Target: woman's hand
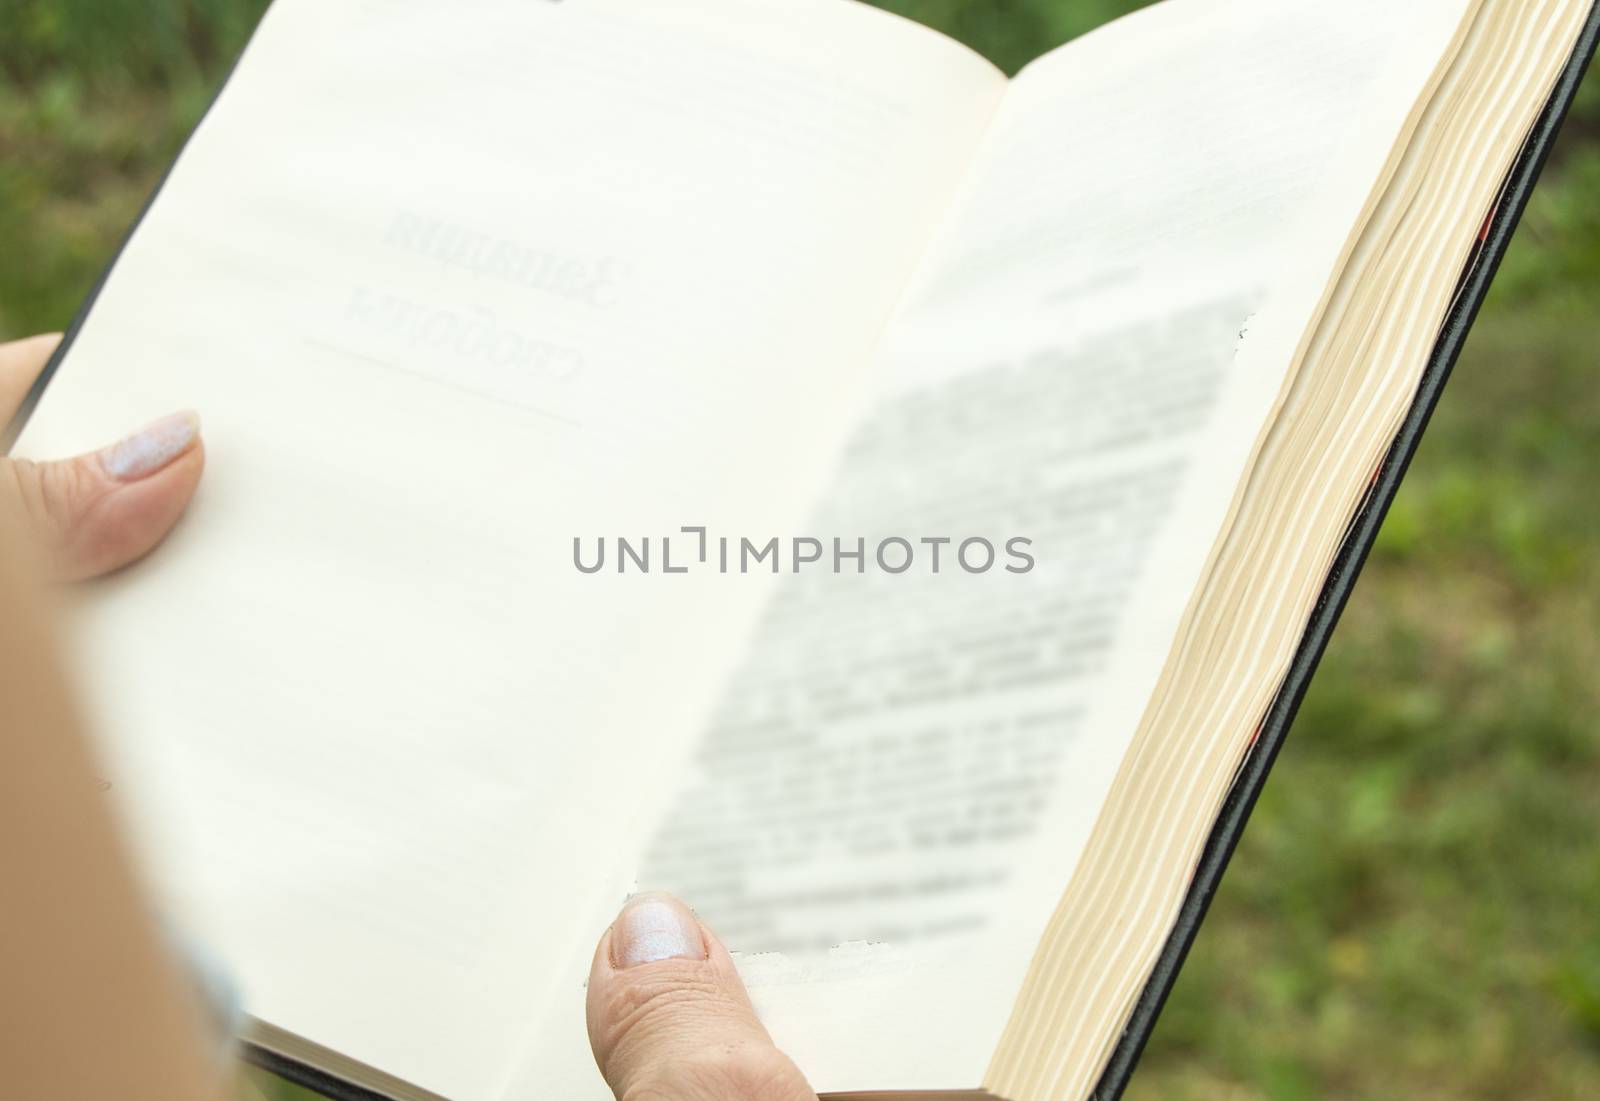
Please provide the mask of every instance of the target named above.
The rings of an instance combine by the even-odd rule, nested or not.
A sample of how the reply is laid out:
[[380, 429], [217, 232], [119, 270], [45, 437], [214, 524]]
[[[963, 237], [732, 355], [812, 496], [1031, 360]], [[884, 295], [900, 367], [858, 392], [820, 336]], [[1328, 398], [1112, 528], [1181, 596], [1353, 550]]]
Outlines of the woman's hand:
[[777, 1049], [757, 1017], [727, 950], [681, 901], [664, 894], [643, 894], [630, 900], [599, 942], [588, 983], [587, 1016], [589, 1036], [600, 1070], [618, 1098], [627, 1101], [816, 1101], [816, 1096], [794, 1064]]
[[[46, 554], [53, 574], [61, 580], [79, 580], [107, 573], [143, 557], [167, 535], [193, 496], [205, 463], [197, 418], [191, 413], [179, 413], [156, 422], [97, 452], [56, 462], [41, 463], [0, 458], [0, 509], [10, 511]], [[61, 338], [57, 334], [0, 345], [0, 425], [10, 421]]]

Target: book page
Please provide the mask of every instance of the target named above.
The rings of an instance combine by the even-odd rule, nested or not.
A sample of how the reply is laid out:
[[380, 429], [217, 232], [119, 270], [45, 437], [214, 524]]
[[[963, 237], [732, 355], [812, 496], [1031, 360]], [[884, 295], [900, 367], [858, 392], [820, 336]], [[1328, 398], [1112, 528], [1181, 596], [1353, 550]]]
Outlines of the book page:
[[[808, 533], [826, 544], [837, 536], [910, 543], [912, 568], [821, 569], [786, 579], [690, 763], [691, 779], [645, 844], [637, 879], [689, 898], [735, 952], [769, 1028], [822, 1092], [946, 1090], [978, 1086], [1044, 925], [1067, 881], [1149, 694], [1312, 311], [1343, 247], [1413, 108], [1461, 25], [1465, 0], [1436, 0], [1396, 14], [1384, 3], [1185, 2], [1162, 4], [1055, 53], [1018, 76], [959, 199], [885, 335], [870, 397]], [[582, 1030], [555, 1019], [533, 1049], [523, 1088], [570, 1064], [554, 1094], [603, 1098], [589, 1071], [561, 1054]], [[998, 564], [983, 571], [984, 548], [961, 545], [980, 536], [998, 549]], [[1005, 551], [1011, 538], [1027, 538], [1028, 569]]]
[[846, 423], [842, 410], [1006, 86], [988, 62], [927, 30], [863, 6], [826, 0], [682, 0], [666, 6], [614, 0], [279, 0], [121, 259], [20, 444], [29, 457], [73, 454], [186, 404], [203, 414], [209, 458], [205, 484], [181, 530], [147, 562], [82, 594], [78, 631], [113, 781], [169, 913], [235, 969], [254, 1016], [457, 1101], [495, 1097], [526, 1031], [545, 1018], [557, 964], [592, 945], [591, 906], [626, 846], [633, 792], [673, 744], [688, 741], [768, 578], [666, 577], [658, 544], [652, 572], [586, 574], [575, 568], [574, 541], [658, 538], [694, 523], [750, 533], [778, 530]]

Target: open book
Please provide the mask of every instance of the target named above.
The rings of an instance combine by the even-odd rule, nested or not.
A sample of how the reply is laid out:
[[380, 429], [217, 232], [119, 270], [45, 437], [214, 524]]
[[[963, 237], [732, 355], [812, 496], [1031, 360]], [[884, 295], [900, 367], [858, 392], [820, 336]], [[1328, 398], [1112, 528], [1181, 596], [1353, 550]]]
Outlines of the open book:
[[206, 417], [210, 472], [189, 517], [159, 555], [80, 596], [77, 627], [109, 776], [163, 904], [235, 967], [247, 995], [255, 1057], [344, 1095], [484, 1101], [605, 1097], [582, 1032], [583, 984], [594, 939], [636, 885], [677, 891], [725, 938], [773, 1034], [824, 1095], [1068, 1100], [1119, 1088], [1227, 850], [1258, 731], [1280, 735], [1327, 629], [1329, 572], [1362, 556], [1346, 540], [1398, 435], [1401, 469], [1594, 38], [1589, 0], [1169, 0], [1044, 56], [1013, 78], [930, 30], [847, 0], [278, 0], [55, 362], [17, 445], [27, 455], [67, 455], [185, 403]]

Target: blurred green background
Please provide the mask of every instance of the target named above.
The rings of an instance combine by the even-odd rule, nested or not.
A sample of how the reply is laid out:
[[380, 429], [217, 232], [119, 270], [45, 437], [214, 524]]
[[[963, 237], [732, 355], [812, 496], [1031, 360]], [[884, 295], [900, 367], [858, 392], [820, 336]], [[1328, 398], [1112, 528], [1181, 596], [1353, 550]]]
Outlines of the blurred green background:
[[[1134, 1098], [1600, 1098], [1600, 469], [1600, 80], [1591, 78], [1545, 177], [1135, 1081]], [[65, 326], [266, 5], [262, 0], [0, 0], [0, 340]], [[1133, 0], [887, 0], [884, 6], [943, 29], [1011, 68], [1139, 4]], [[262, 1078], [246, 1088], [277, 1101], [306, 1096]]]

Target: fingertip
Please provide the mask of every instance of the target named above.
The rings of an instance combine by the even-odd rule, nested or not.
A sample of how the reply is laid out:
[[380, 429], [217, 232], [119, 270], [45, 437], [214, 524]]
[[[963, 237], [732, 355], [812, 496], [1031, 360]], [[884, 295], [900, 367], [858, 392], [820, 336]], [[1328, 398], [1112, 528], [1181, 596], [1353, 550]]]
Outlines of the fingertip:
[[645, 892], [629, 897], [609, 930], [610, 964], [619, 970], [669, 959], [704, 961], [707, 957], [705, 932], [698, 918], [688, 906], [674, 896], [661, 892]]
[[588, 990], [591, 1009], [599, 1003], [601, 995], [624, 987], [682, 982], [722, 988], [743, 1002], [749, 998], [731, 956], [714, 931], [700, 921], [691, 908], [674, 896], [661, 892], [644, 892], [630, 896], [613, 921], [600, 935], [592, 957]]
[[203, 442], [196, 438], [187, 449], [152, 473], [132, 481], [112, 481], [109, 490], [98, 497], [83, 514], [70, 524], [60, 555], [60, 571], [67, 580], [81, 580], [107, 574], [138, 561], [165, 540], [191, 503], [204, 472], [206, 453]]
[[138, 481], [160, 471], [199, 445], [201, 438], [201, 429], [199, 415], [191, 410], [184, 410], [159, 419], [98, 453], [99, 462], [106, 475], [119, 482]]
[[49, 333], [0, 344], [0, 420], [9, 419], [15, 414], [46, 364], [55, 353], [62, 339], [62, 333]]
[[598, 1068], [617, 1097], [647, 1096], [665, 1101], [728, 1101], [758, 1097], [768, 1101], [815, 1101], [816, 1097], [800, 1071], [775, 1045], [760, 1021], [729, 953], [716, 935], [677, 898], [652, 893], [632, 897], [596, 944], [587, 997], [587, 1029]]
[[29, 336], [0, 344], [0, 353], [18, 356], [37, 361], [41, 355], [46, 357], [55, 351], [64, 337], [63, 332], [47, 332]]

